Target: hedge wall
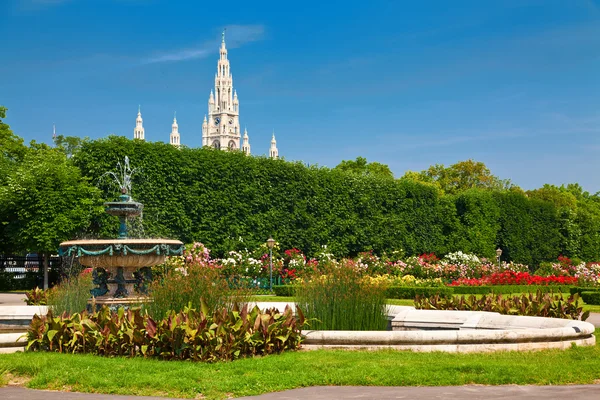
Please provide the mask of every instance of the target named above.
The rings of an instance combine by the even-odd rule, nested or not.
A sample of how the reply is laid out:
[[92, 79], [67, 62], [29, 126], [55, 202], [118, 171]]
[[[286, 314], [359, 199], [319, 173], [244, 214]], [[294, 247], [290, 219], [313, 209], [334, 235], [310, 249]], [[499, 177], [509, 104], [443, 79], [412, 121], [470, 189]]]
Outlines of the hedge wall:
[[[141, 169], [133, 178], [132, 197], [144, 204], [143, 229], [133, 229], [143, 235], [177, 238], [185, 242], [202, 241], [218, 255], [230, 250], [257, 247], [271, 235], [280, 242], [282, 249], [296, 247], [310, 256], [326, 244], [335, 255], [352, 256], [359, 252], [372, 249], [377, 253], [401, 249], [408, 255], [435, 252], [438, 256], [458, 249], [492, 258], [498, 244], [504, 249], [502, 259], [533, 265], [545, 260], [554, 260], [562, 251], [559, 213], [551, 202], [528, 198], [524, 193], [511, 191], [495, 192], [473, 189], [455, 196], [441, 195], [434, 187], [407, 180], [394, 180], [346, 173], [325, 168], [307, 167], [302, 164], [207, 149], [176, 148], [168, 144], [147, 142], [113, 136], [85, 143], [72, 159], [85, 175], [104, 190], [106, 199], [115, 200], [118, 194], [115, 188], [110, 188], [107, 179], [98, 180], [106, 171], [115, 171], [115, 164], [128, 155], [132, 166]], [[86, 232], [81, 233], [86, 236], [116, 236], [118, 227], [116, 218], [104, 215]], [[577, 215], [586, 232], [600, 229], [600, 212]], [[595, 239], [580, 243], [581, 253], [600, 259], [600, 247], [593, 248], [599, 242]]]

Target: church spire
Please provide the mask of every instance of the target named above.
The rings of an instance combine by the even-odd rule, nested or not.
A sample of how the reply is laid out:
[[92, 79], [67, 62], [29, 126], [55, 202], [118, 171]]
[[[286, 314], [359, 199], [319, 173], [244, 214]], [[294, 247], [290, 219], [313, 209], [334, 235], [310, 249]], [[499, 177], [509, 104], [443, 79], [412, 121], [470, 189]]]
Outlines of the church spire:
[[222, 31], [221, 45], [219, 51], [220, 56], [217, 61], [217, 69], [215, 77], [214, 91], [211, 91], [208, 101], [208, 112], [207, 121], [202, 123], [202, 142], [203, 146], [211, 146], [218, 149], [229, 150], [242, 150], [243, 145], [239, 119], [239, 101], [236, 93], [233, 87], [233, 81], [230, 69], [230, 63], [227, 57], [227, 51], [225, 39], [225, 30]]
[[180, 135], [178, 131], [178, 126], [176, 116], [176, 112], [175, 112], [173, 121], [172, 126], [172, 131], [170, 135], [170, 144], [179, 147], [180, 145]]
[[275, 135], [274, 131], [273, 131], [269, 153], [269, 157], [273, 159], [278, 159], [278, 151], [276, 143]]
[[138, 108], [138, 112], [136, 120], [136, 125], [134, 129], [134, 139], [146, 140], [145, 139], [145, 131], [143, 125], [143, 120], [141, 114], [141, 105], [139, 105]]

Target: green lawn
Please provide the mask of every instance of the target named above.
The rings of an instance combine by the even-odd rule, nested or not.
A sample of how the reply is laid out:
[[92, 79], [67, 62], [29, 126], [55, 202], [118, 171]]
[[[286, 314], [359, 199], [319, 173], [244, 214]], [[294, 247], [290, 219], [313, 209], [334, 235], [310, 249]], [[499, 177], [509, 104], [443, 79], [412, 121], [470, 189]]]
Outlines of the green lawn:
[[0, 355], [0, 367], [4, 380], [28, 378], [27, 386], [31, 388], [117, 394], [161, 396], [218, 399], [251, 395], [316, 385], [407, 386], [431, 386], [477, 384], [493, 385], [508, 384], [590, 384], [600, 380], [600, 344], [596, 346], [534, 352], [504, 352], [480, 354], [416, 353], [404, 351], [329, 351], [295, 352], [223, 363], [207, 364], [188, 362], [117, 358], [48, 353], [20, 353]]

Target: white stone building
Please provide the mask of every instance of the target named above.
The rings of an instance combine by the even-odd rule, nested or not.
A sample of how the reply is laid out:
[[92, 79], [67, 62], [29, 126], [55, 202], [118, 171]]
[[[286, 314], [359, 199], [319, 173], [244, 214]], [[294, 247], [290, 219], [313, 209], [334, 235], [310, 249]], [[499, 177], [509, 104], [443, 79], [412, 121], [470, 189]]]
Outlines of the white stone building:
[[[202, 146], [209, 146], [224, 150], [240, 150], [248, 155], [252, 152], [246, 128], [242, 138], [239, 117], [239, 102], [237, 94], [233, 86], [233, 82], [225, 41], [225, 32], [223, 32], [220, 50], [220, 55], [217, 65], [217, 72], [215, 76], [215, 89], [211, 90], [208, 102], [208, 114], [204, 116], [202, 127]], [[140, 109], [139, 107], [134, 132], [135, 139], [145, 140], [145, 133]], [[172, 126], [169, 144], [176, 146], [181, 145], [177, 121], [175, 116]], [[277, 159], [278, 155], [274, 133], [273, 132], [269, 153], [269, 157]]]
[[[238, 150], [242, 149], [240, 124], [239, 119], [239, 103], [237, 94], [233, 87], [233, 81], [229, 63], [225, 41], [225, 36], [223, 32], [220, 50], [220, 57], [217, 64], [217, 72], [215, 76], [215, 87], [214, 92], [211, 90], [208, 103], [208, 119], [206, 114], [202, 126], [202, 142], [203, 146], [211, 146], [218, 149], [231, 150]], [[249, 140], [245, 131], [244, 138], [244, 148], [249, 155], [250, 151]]]

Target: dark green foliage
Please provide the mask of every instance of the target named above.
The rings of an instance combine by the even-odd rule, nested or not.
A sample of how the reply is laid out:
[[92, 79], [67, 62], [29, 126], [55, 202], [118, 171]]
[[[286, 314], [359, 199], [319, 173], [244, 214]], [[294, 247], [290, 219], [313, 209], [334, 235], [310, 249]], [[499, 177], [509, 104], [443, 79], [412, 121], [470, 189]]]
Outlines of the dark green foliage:
[[600, 291], [585, 291], [581, 293], [581, 297], [583, 301], [587, 304], [594, 305], [600, 305]]
[[[142, 224], [129, 231], [134, 236], [177, 238], [187, 243], [202, 241], [219, 258], [230, 250], [255, 249], [272, 235], [283, 249], [295, 247], [311, 258], [325, 245], [335, 256], [352, 256], [371, 249], [378, 255], [402, 249], [407, 256], [433, 252], [439, 256], [458, 250], [492, 258], [498, 245], [503, 251], [502, 260], [537, 266], [540, 262], [555, 260], [559, 253], [592, 261], [600, 259], [600, 196], [585, 192], [577, 185], [525, 193], [491, 175], [483, 164], [469, 160], [447, 169], [434, 167], [436, 179], [432, 181], [404, 178], [396, 180], [373, 173], [349, 173], [338, 168], [333, 170], [261, 157], [249, 157], [239, 152], [226, 152], [204, 149], [177, 148], [165, 143], [154, 143], [113, 136], [95, 141], [71, 139], [53, 150], [38, 144], [26, 149], [4, 123], [5, 138], [16, 150], [3, 157], [3, 165], [12, 165], [7, 171], [21, 171], [26, 180], [11, 172], [0, 181], [0, 248], [13, 252], [35, 248], [54, 250], [58, 241], [84, 235], [88, 237], [116, 237], [118, 228], [118, 219], [102, 213], [97, 192], [88, 186], [100, 186], [102, 200], [115, 200], [119, 193], [108, 178], [100, 179], [106, 171], [115, 171], [116, 164], [128, 155], [132, 166], [141, 171], [133, 177], [132, 198], [145, 204]], [[27, 184], [24, 188], [2, 184], [4, 178]], [[447, 189], [440, 190], [440, 178]], [[81, 175], [72, 169], [73, 165], [79, 168]], [[74, 153], [66, 160], [65, 153]], [[44, 174], [29, 171], [45, 170]]]
[[570, 293], [568, 292], [574, 288], [572, 286], [556, 285], [544, 285], [540, 286], [536, 285], [495, 285], [491, 286], [453, 286], [454, 294], [487, 294], [491, 293], [498, 294], [527, 293], [535, 293], [540, 290], [543, 293]]
[[600, 287], [576, 287], [578, 286], [570, 288], [570, 294], [572, 295], [577, 294], [581, 295], [584, 292], [600, 292]]
[[210, 314], [204, 304], [201, 310], [187, 308], [180, 313], [171, 312], [162, 320], [156, 320], [136, 309], [124, 311], [123, 307], [112, 313], [107, 306], [92, 314], [84, 313], [55, 317], [50, 310], [47, 315], [42, 317], [35, 315], [27, 333], [28, 344], [27, 349], [31, 351], [48, 351], [64, 353], [88, 353], [107, 356], [133, 356], [153, 357], [170, 360], [217, 361], [233, 360], [244, 356], [265, 355], [296, 349], [301, 343], [300, 330], [306, 325], [300, 310], [296, 319], [289, 307], [281, 314], [275, 309], [262, 312], [257, 306], [250, 310], [246, 307], [228, 312], [223, 309]]
[[494, 193], [500, 212], [499, 220], [500, 224], [500, 229], [497, 240], [503, 250], [502, 259], [533, 266], [537, 265], [541, 262], [556, 259], [561, 239], [559, 228], [560, 222], [555, 208], [551, 203], [536, 199], [529, 199], [522, 193], [510, 192]]
[[276, 296], [278, 296], [289, 297], [294, 296], [295, 291], [295, 287], [292, 285], [273, 285], [273, 291]]
[[500, 209], [491, 192], [479, 189], [481, 190], [470, 190], [460, 194], [455, 197], [456, 214], [460, 222], [452, 234], [455, 239], [453, 245], [453, 250], [476, 254], [492, 259], [495, 257], [496, 244], [496, 240], [500, 227], [499, 221]]
[[426, 297], [437, 295], [444, 297], [452, 296], [454, 292], [454, 288], [448, 287], [421, 287], [399, 286], [393, 286], [386, 289], [386, 298], [397, 299], [412, 299], [416, 296], [428, 296]]
[[504, 297], [499, 294], [484, 295], [479, 299], [474, 295], [467, 297], [463, 296], [445, 297], [438, 296], [424, 297], [417, 296], [414, 301], [415, 308], [419, 309], [438, 310], [487, 311], [508, 315], [520, 315], [585, 320], [589, 317], [590, 311], [583, 313], [579, 301], [579, 295], [575, 294], [566, 299], [560, 294], [549, 294], [538, 290], [535, 294], [531, 293], [518, 296]]
[[[95, 184], [99, 182], [106, 198], [111, 199], [117, 197], [117, 191], [111, 188], [108, 180], [98, 180], [107, 171], [114, 170], [117, 162], [128, 155], [132, 165], [142, 171], [134, 177], [132, 197], [144, 204], [144, 235], [149, 236], [168, 236], [188, 242], [201, 241], [218, 257], [231, 250], [257, 247], [271, 235], [280, 242], [283, 249], [297, 247], [310, 256], [326, 244], [336, 255], [354, 255], [361, 251], [372, 249], [379, 253], [402, 248], [409, 254], [444, 251], [445, 240], [441, 223], [444, 217], [437, 190], [414, 182], [402, 182], [370, 176], [363, 176], [320, 168], [308, 168], [301, 164], [255, 157], [248, 157], [241, 153], [202, 149], [176, 148], [168, 144], [133, 141], [118, 137], [109, 138], [85, 143], [72, 159]], [[102, 216], [94, 223], [97, 236], [116, 236], [117, 219]]]

